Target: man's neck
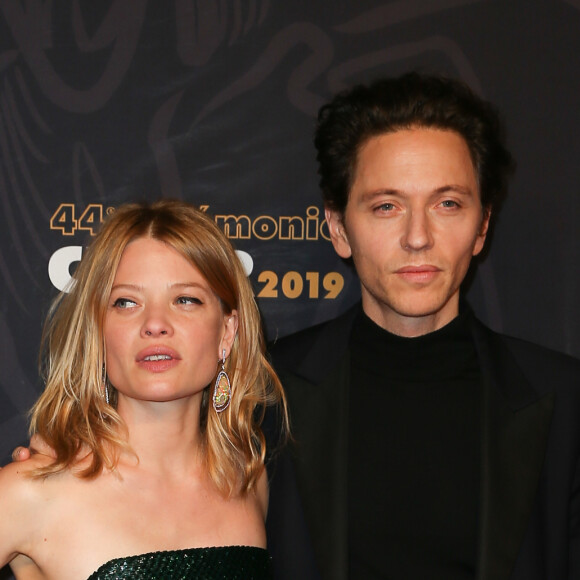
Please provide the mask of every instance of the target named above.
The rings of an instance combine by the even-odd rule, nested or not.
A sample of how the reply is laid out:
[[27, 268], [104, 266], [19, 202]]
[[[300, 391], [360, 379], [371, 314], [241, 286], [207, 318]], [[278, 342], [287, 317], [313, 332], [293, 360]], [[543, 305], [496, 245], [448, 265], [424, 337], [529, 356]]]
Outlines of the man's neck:
[[440, 329], [456, 318], [459, 312], [458, 304], [452, 305], [447, 305], [447, 307], [436, 312], [420, 316], [406, 316], [396, 312], [384, 305], [378, 306], [376, 302], [366, 301], [363, 296], [362, 306], [365, 313], [373, 322], [385, 330], [393, 334], [407, 338], [411, 338], [425, 335]]

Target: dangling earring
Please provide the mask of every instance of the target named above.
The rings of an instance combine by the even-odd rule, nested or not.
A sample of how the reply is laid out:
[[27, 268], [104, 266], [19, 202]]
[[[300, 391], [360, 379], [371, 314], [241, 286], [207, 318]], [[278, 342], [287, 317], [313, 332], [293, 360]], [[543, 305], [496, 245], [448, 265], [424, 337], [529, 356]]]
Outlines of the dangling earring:
[[103, 364], [102, 371], [102, 387], [104, 392], [103, 393], [105, 400], [108, 405], [110, 404], [109, 396], [108, 381], [107, 377], [106, 372], [105, 364]]
[[225, 369], [226, 351], [223, 348], [221, 363], [222, 367], [216, 378], [213, 396], [213, 406], [216, 412], [220, 413], [228, 407], [231, 399], [231, 386], [229, 377]]

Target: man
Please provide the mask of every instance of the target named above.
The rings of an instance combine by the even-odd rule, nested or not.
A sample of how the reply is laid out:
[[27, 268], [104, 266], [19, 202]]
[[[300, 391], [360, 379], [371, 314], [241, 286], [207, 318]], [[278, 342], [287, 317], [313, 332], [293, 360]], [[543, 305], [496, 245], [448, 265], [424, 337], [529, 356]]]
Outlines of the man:
[[280, 579], [443, 579], [520, 580], [580, 578], [580, 361], [522, 341], [497, 334], [480, 323], [460, 297], [460, 288], [472, 261], [483, 249], [490, 222], [504, 191], [512, 160], [503, 143], [496, 111], [459, 81], [411, 74], [395, 79], [387, 79], [343, 93], [320, 110], [315, 140], [328, 226], [336, 253], [352, 261], [361, 281], [362, 303], [338, 318], [280, 341], [271, 352], [289, 399], [294, 442], [271, 466], [269, 544]]

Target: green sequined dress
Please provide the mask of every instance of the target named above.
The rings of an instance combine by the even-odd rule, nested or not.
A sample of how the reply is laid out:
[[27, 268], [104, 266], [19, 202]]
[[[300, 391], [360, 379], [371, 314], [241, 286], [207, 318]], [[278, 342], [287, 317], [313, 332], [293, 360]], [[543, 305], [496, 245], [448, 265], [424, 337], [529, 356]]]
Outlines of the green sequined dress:
[[146, 580], [273, 580], [273, 575], [270, 557], [266, 549], [244, 546], [226, 546], [224, 547], [198, 548], [148, 553], [140, 555], [114, 559], [104, 564], [87, 579], [90, 580], [120, 580], [125, 579]]

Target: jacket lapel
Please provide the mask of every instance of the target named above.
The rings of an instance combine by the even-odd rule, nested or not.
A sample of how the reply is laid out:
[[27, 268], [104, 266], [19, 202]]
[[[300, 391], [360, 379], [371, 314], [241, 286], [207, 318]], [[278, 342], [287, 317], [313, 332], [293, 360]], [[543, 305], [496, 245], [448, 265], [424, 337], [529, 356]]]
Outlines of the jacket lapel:
[[508, 580], [513, 569], [530, 517], [544, 459], [554, 400], [552, 393], [538, 397], [499, 336], [494, 334], [474, 319], [473, 332], [482, 370], [484, 386], [480, 528], [478, 567], [477, 580]]
[[[348, 398], [350, 371], [348, 352], [348, 340], [354, 316], [350, 313], [329, 324], [299, 368], [294, 370], [293, 387], [288, 393], [292, 414], [291, 418], [296, 450], [294, 460], [299, 488], [319, 567], [325, 580], [346, 580], [348, 576], [347, 482], [348, 430]], [[308, 442], [307, 448], [302, 442]]]

